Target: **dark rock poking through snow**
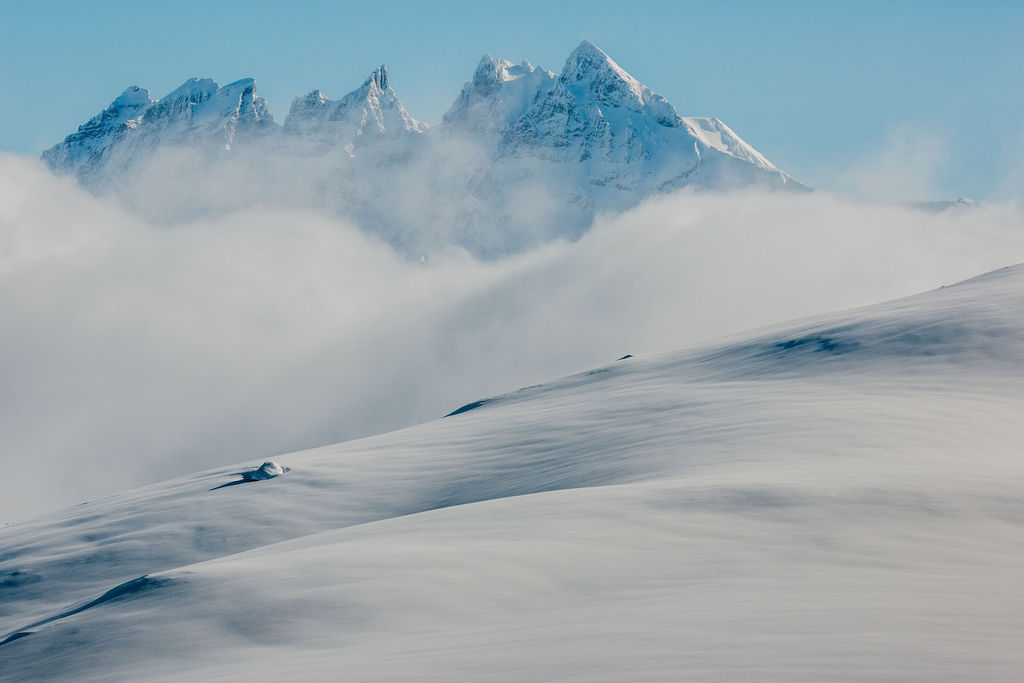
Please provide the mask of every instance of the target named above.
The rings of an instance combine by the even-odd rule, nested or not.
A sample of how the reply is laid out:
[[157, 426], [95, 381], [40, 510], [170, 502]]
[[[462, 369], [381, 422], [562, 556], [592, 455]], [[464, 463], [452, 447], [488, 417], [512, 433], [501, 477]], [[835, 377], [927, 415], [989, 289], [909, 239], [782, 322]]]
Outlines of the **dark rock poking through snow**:
[[478, 408], [490, 402], [492, 399], [484, 399], [476, 401], [464, 405], [444, 416], [446, 418], [455, 416]]
[[276, 477], [289, 471], [290, 468], [282, 466], [274, 461], [266, 461], [257, 469], [251, 472], [243, 473], [243, 477], [250, 481], [257, 480], [264, 480]]
[[215, 487], [210, 490], [215, 490], [226, 487], [254, 481], [260, 481], [273, 478], [288, 472], [290, 468], [279, 464], [271, 460], [265, 462], [257, 469], [237, 473], [241, 479], [225, 483]]

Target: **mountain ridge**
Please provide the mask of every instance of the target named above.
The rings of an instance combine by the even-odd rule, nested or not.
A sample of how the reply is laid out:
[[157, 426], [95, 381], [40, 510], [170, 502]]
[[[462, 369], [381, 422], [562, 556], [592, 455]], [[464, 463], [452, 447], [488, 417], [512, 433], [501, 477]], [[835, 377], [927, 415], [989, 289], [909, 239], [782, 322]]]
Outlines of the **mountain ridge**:
[[[161, 200], [174, 191], [167, 181], [204, 172], [202, 165], [235, 158], [262, 182], [291, 187], [299, 182], [318, 189], [300, 201], [349, 216], [399, 248], [415, 256], [438, 245], [457, 244], [482, 257], [517, 251], [551, 239], [579, 237], [599, 211], [628, 209], [646, 197], [686, 187], [702, 190], [762, 189], [808, 191], [806, 187], [775, 166], [718, 119], [682, 116], [666, 99], [629, 74], [594, 44], [584, 40], [567, 58], [559, 75], [543, 68], [484, 55], [440, 122], [431, 126], [412, 117], [393, 88], [385, 64], [373, 69], [360, 87], [333, 101], [320, 89], [295, 97], [283, 124], [277, 123], [251, 77], [222, 86], [210, 79], [191, 78], [163, 98], [152, 100], [148, 91], [134, 85], [76, 131], [41, 154], [44, 162], [57, 173], [74, 175], [95, 194], [130, 192], [136, 177], [157, 164], [162, 170]], [[300, 193], [269, 186], [237, 203], [292, 201]], [[403, 199], [418, 202], [415, 207], [377, 206], [380, 196], [393, 196], [394, 187], [404, 188]], [[181, 146], [191, 151], [179, 170], [156, 155]], [[526, 219], [519, 217], [524, 201], [543, 208]], [[198, 207], [193, 191], [182, 192], [181, 206]], [[210, 203], [221, 207], [232, 202], [212, 197]], [[134, 204], [146, 207], [145, 196]]]
[[[740, 159], [751, 161], [768, 170], [779, 170], [744, 142], [744, 154], [736, 155], [733, 146], [708, 144], [707, 137], [696, 131], [689, 121], [708, 120], [724, 126], [718, 119], [682, 118], [669, 102], [626, 72], [590, 40], [584, 40], [569, 56], [559, 76], [525, 61], [519, 64], [485, 55], [439, 124], [432, 126], [411, 117], [390, 85], [386, 64], [374, 69], [360, 87], [332, 101], [320, 89], [295, 97], [283, 125], [275, 123], [264, 98], [256, 95], [255, 79], [244, 78], [222, 87], [213, 79], [193, 77], [160, 99], [151, 100], [149, 90], [132, 85], [109, 105], [61, 142], [41, 153], [44, 161], [56, 171], [78, 173], [73, 151], [76, 142], [87, 139], [95, 145], [100, 137], [111, 135], [110, 144], [116, 144], [126, 130], [145, 128], [148, 124], [164, 124], [180, 118], [193, 118], [204, 103], [241, 93], [242, 99], [230, 114], [232, 121], [263, 121], [281, 132], [325, 134], [323, 130], [349, 115], [352, 107], [370, 100], [373, 109], [360, 113], [358, 124], [376, 123], [375, 133], [386, 135], [391, 127], [400, 132], [425, 132], [428, 128], [461, 125], [470, 117], [465, 110], [495, 97], [508, 124], [514, 125], [524, 116], [530, 116], [530, 105], [517, 107], [503, 103], [504, 86], [510, 83], [528, 82], [525, 94], [538, 115], [543, 115], [543, 105], [537, 102], [555, 84], [576, 91], [577, 101], [583, 93], [592, 95], [595, 101], [608, 107], [648, 113], [661, 126], [686, 129], [700, 144]], [[381, 112], [390, 108], [400, 125], [388, 127]], [[225, 131], [226, 145], [234, 139], [233, 131]], [[493, 119], [485, 122], [493, 127], [502, 123]], [[355, 136], [365, 135], [365, 128], [357, 128]], [[727, 126], [729, 136], [743, 142]], [[553, 146], [564, 146], [563, 140], [554, 140]]]

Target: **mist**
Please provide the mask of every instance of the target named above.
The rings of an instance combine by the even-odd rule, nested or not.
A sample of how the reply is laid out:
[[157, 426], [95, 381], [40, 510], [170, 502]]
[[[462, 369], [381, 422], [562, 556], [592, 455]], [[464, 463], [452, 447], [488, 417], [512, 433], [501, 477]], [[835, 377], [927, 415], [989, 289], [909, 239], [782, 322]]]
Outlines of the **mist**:
[[[0, 520], [10, 521], [194, 471], [363, 436], [439, 417], [466, 402], [612, 361], [623, 354], [664, 351], [782, 320], [909, 295], [1024, 260], [1024, 218], [1013, 204], [930, 214], [895, 205], [866, 204], [822, 193], [675, 193], [622, 212], [601, 214], [579, 241], [543, 241], [521, 253], [481, 260], [435, 232], [415, 259], [384, 241], [367, 216], [348, 221], [310, 201], [262, 201], [251, 175], [224, 176], [208, 197], [245, 196], [245, 200], [211, 208], [198, 200], [194, 211], [168, 214], [169, 198], [189, 196], [160, 177], [143, 178], [132, 190], [132, 200], [96, 197], [30, 159], [0, 155], [0, 405]], [[543, 207], [514, 197], [502, 208], [513, 224], [528, 225]], [[392, 210], [415, 216], [422, 187], [387, 197]]]

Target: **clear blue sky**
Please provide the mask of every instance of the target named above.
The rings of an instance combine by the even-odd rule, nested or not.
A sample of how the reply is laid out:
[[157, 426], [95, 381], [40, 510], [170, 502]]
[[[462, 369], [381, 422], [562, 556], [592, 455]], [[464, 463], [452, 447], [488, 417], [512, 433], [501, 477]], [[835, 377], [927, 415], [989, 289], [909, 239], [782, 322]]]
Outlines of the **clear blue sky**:
[[372, 67], [386, 62], [397, 94], [416, 118], [436, 123], [484, 52], [516, 60], [527, 58], [556, 72], [580, 39], [590, 38], [636, 77], [667, 97], [683, 115], [716, 115], [778, 165], [813, 186], [827, 189], [844, 182], [844, 170], [890, 152], [886, 162], [899, 167], [903, 157], [924, 157], [933, 190], [943, 196], [965, 195], [983, 199], [1017, 195], [1013, 182], [1024, 180], [1024, 2], [828, 2], [647, 2], [643, 1], [517, 2], [233, 2], [14, 1], [0, 0], [0, 149], [36, 155], [103, 108], [129, 84], [142, 85], [159, 98], [190, 76], [209, 76], [222, 83], [252, 75], [280, 122], [293, 96], [319, 87], [333, 99], [358, 86]]

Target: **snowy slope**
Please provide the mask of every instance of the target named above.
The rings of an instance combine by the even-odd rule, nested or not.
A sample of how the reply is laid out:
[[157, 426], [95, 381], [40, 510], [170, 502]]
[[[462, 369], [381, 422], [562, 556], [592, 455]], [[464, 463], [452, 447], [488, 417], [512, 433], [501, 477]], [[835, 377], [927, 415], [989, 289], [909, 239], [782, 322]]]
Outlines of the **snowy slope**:
[[10, 680], [75, 676], [84, 679], [289, 679], [920, 680], [1011, 679], [1024, 667], [1024, 595], [1017, 589], [1024, 566], [1024, 426], [1019, 419], [1024, 403], [1024, 266], [1012, 267], [919, 296], [785, 325], [675, 353], [623, 359], [585, 373], [465, 405], [449, 417], [398, 432], [276, 458], [291, 471], [270, 479], [227, 486], [260, 463], [219, 468], [79, 506], [41, 519], [0, 529], [0, 677]]

